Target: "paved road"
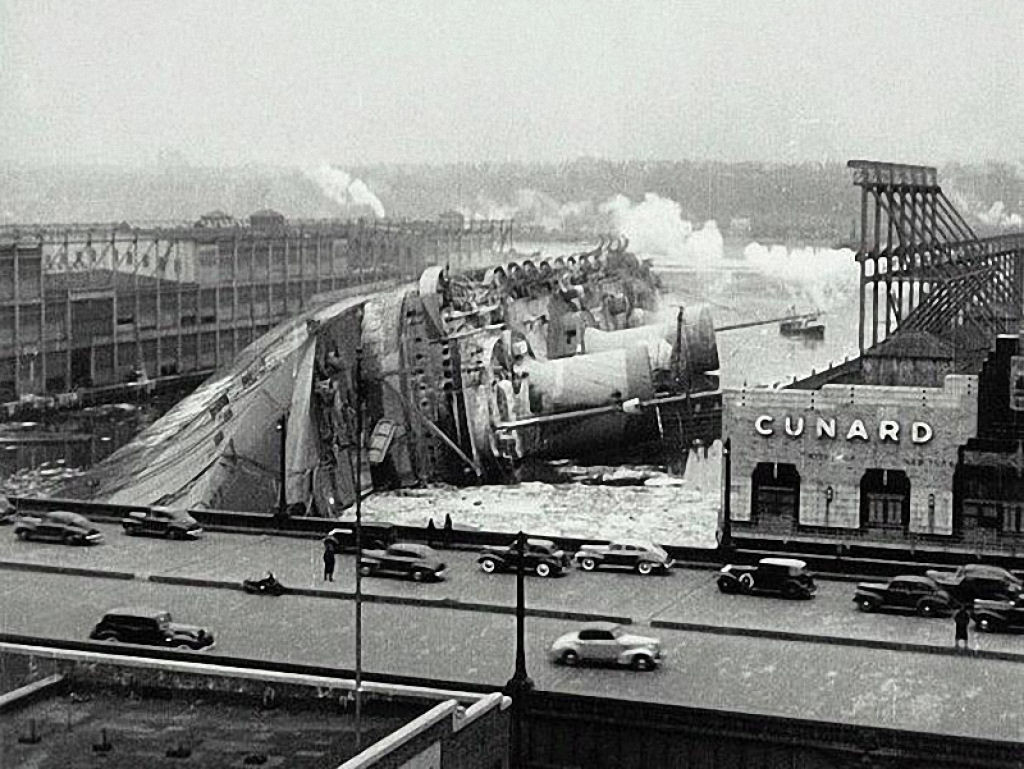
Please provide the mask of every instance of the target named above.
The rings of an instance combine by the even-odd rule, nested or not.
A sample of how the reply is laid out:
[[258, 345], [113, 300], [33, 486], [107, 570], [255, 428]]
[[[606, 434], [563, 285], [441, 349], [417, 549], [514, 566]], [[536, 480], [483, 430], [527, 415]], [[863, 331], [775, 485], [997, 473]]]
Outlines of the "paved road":
[[[668, 656], [663, 669], [650, 673], [601, 669], [569, 669], [549, 663], [544, 653], [553, 638], [573, 625], [559, 620], [529, 619], [527, 667], [540, 688], [613, 697], [766, 713], [1024, 741], [1024, 665], [1016, 662], [663, 630], [658, 631]], [[218, 635], [217, 653], [320, 665], [353, 666], [353, 603], [296, 596], [268, 598], [215, 588], [187, 588], [148, 582], [4, 571], [0, 585], [0, 617], [3, 631], [64, 638], [84, 638], [103, 611], [118, 604], [145, 604], [168, 608], [179, 620], [208, 624]], [[407, 606], [373, 604], [364, 606], [366, 670], [501, 685], [513, 672], [513, 618], [508, 615]]]
[[[670, 575], [643, 577], [630, 572], [601, 571], [589, 574], [574, 570], [561, 578], [529, 578], [526, 597], [530, 607], [630, 617], [636, 622], [661, 620], [818, 634], [860, 639], [940, 645], [952, 645], [953, 627], [950, 619], [926, 619], [895, 614], [862, 614], [852, 604], [853, 584], [819, 579], [819, 593], [813, 600], [793, 602], [775, 598], [719, 594], [711, 570], [674, 569]], [[317, 540], [261, 535], [211, 533], [192, 543], [123, 535], [117, 525], [100, 525], [107, 537], [104, 545], [82, 548], [16, 540], [9, 528], [0, 530], [0, 561], [16, 561], [128, 571], [142, 575], [159, 574], [239, 581], [245, 576], [259, 576], [270, 567], [287, 586], [354, 590], [354, 557], [339, 556], [334, 583], [322, 582], [322, 548]], [[375, 594], [456, 599], [513, 606], [515, 599], [515, 575], [480, 573], [474, 552], [446, 551], [441, 555], [449, 565], [449, 579], [443, 583], [421, 584], [377, 576], [364, 580], [364, 591]], [[1024, 652], [1024, 635], [972, 633], [972, 644], [983, 650]]]

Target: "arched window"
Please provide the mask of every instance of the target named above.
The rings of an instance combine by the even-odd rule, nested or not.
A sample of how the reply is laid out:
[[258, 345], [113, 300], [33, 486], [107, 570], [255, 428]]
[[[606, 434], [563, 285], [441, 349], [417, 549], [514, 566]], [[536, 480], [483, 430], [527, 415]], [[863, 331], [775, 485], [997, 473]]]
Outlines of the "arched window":
[[905, 531], [909, 528], [911, 484], [905, 472], [901, 470], [869, 468], [861, 478], [860, 492], [861, 528], [901, 529]]
[[761, 518], [788, 517], [794, 522], [798, 519], [800, 488], [800, 476], [794, 464], [761, 462], [756, 467], [752, 475], [752, 499], [751, 520], [756, 521]]

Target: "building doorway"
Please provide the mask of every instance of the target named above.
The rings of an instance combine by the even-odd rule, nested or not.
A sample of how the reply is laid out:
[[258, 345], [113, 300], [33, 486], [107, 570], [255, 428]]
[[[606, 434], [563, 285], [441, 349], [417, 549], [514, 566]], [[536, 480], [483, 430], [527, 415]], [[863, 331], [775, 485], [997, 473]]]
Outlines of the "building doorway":
[[752, 476], [752, 495], [751, 522], [763, 523], [776, 519], [781, 523], [788, 522], [795, 526], [799, 516], [800, 476], [794, 464], [762, 462], [757, 464]]
[[909, 529], [911, 484], [905, 472], [900, 470], [869, 468], [862, 477], [860, 487], [860, 516], [862, 529], [901, 531], [905, 534]]

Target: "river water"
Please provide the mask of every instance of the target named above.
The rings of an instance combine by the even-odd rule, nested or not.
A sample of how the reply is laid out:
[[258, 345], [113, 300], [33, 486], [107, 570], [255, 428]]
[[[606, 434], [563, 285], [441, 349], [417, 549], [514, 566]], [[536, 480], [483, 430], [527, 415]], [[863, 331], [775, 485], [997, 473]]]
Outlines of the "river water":
[[[744, 246], [726, 244], [723, 259], [701, 263], [699, 269], [679, 271], [680, 264], [654, 256], [655, 269], [663, 276], [665, 317], [674, 317], [674, 306], [709, 303], [717, 326], [780, 317], [793, 307], [799, 312], [822, 310], [827, 332], [822, 342], [780, 336], [777, 323], [717, 333], [722, 387], [783, 384], [856, 354], [857, 316], [856, 267], [850, 254], [848, 268], [835, 269], [835, 261], [822, 257], [823, 269], [816, 269], [814, 252], [777, 258], [787, 262], [786, 269], [776, 269], [773, 263], [758, 272], [743, 260]], [[184, 393], [167, 393], [145, 403], [122, 403], [54, 414], [40, 421], [0, 424], [0, 492], [11, 494], [51, 493], [65, 480], [99, 462], [168, 410]], [[574, 244], [520, 244], [520, 254], [542, 250], [546, 256], [573, 252]]]

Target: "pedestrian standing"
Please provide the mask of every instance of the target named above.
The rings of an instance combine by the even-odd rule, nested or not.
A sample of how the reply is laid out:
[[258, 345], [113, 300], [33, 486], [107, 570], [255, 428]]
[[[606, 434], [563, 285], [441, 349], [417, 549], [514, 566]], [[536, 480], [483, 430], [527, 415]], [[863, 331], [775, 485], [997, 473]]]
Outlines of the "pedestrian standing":
[[450, 513], [446, 513], [443, 528], [443, 538], [445, 548], [450, 547], [452, 542], [453, 526], [452, 518]]
[[436, 527], [433, 518], [430, 517], [426, 526], [426, 531], [427, 545], [433, 547], [436, 541]]
[[955, 649], [960, 650], [962, 641], [964, 651], [968, 651], [968, 631], [970, 616], [965, 605], [960, 605], [954, 615], [955, 631]]
[[323, 556], [324, 566], [324, 581], [333, 581], [333, 576], [336, 558], [334, 550], [330, 544], [325, 544]]

